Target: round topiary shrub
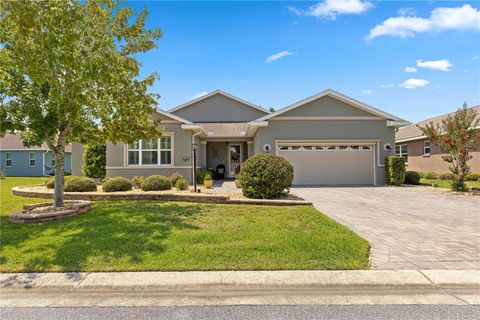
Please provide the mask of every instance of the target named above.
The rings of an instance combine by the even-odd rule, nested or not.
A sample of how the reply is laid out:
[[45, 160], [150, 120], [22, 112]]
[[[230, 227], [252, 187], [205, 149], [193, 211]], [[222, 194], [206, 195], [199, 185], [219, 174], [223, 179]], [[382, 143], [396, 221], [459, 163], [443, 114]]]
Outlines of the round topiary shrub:
[[178, 172], [176, 172], [172, 174], [169, 178], [172, 186], [176, 186], [176, 184], [179, 179], [184, 179], [184, 177]]
[[140, 188], [142, 183], [145, 179], [145, 177], [141, 176], [134, 176], [131, 181], [132, 181], [133, 185], [134, 186]]
[[240, 182], [242, 187], [242, 191], [244, 195], [250, 198], [267, 199], [272, 199], [280, 197], [285, 190], [291, 187], [293, 179], [294, 170], [289, 161], [281, 157], [270, 154], [258, 154], [251, 157], [244, 162], [241, 168], [240, 175]]
[[170, 179], [164, 176], [160, 175], [153, 175], [148, 177], [143, 181], [141, 185], [141, 189], [144, 191], [155, 191], [168, 190], [172, 188], [171, 184]]
[[405, 175], [405, 179], [404, 183], [407, 184], [414, 185], [418, 185], [420, 182], [421, 177], [419, 173], [415, 171], [406, 171]]
[[177, 179], [175, 186], [178, 190], [187, 190], [189, 188], [189, 184], [188, 181], [183, 178], [179, 178], [181, 179]]
[[132, 190], [132, 183], [129, 179], [122, 177], [114, 177], [109, 179], [103, 184], [102, 189], [105, 193], [106, 192], [125, 191]]
[[[51, 177], [45, 182], [45, 186], [49, 189], [54, 189], [54, 187], [55, 177]], [[64, 184], [69, 180], [72, 178], [78, 178], [78, 176], [64, 176]]]
[[95, 191], [97, 190], [97, 186], [95, 180], [85, 177], [75, 177], [73, 176], [65, 182], [65, 187], [64, 191], [69, 192], [82, 192]]

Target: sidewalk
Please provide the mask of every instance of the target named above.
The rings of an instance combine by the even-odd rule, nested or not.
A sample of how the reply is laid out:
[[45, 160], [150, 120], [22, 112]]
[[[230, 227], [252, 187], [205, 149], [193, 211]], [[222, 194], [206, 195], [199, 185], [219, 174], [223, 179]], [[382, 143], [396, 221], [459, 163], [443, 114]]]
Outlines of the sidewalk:
[[13, 273], [0, 275], [0, 307], [85, 306], [187, 306], [218, 305], [312, 305], [316, 304], [333, 305], [360, 304], [480, 304], [480, 270], [361, 270], [359, 271], [227, 271], [195, 272], [130, 272], [108, 273]]

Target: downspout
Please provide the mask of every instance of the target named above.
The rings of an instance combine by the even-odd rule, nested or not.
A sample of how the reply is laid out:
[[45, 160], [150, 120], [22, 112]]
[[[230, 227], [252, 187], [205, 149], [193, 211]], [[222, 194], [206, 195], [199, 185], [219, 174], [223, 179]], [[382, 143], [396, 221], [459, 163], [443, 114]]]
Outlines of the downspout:
[[42, 172], [43, 176], [48, 176], [46, 175], [45, 166], [45, 157], [48, 152], [49, 151], [45, 151], [42, 155]]

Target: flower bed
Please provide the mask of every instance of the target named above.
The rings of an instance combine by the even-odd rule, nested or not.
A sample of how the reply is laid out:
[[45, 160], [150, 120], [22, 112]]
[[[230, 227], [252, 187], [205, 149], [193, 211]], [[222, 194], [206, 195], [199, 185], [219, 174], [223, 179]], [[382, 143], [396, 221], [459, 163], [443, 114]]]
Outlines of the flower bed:
[[[208, 192], [205, 190], [199, 193], [194, 193], [188, 190], [182, 191], [178, 190], [154, 191], [144, 191], [137, 189], [120, 192], [104, 192], [100, 190], [89, 192], [65, 192], [63, 197], [67, 200], [87, 200], [91, 201], [98, 200], [139, 200], [162, 201], [175, 201], [205, 203], [236, 204], [251, 204], [278, 205], [282, 206], [287, 205], [311, 205], [311, 202], [295, 199], [274, 199], [276, 200], [263, 199], [260, 201], [253, 201], [244, 197], [239, 198], [242, 195], [234, 195], [226, 193], [214, 192]], [[24, 186], [11, 188], [14, 195], [25, 197], [53, 199], [53, 190], [42, 186]]]
[[24, 205], [21, 212], [9, 214], [9, 220], [13, 223], [23, 224], [41, 222], [61, 219], [80, 214], [89, 211], [91, 208], [91, 202], [82, 200], [83, 201], [66, 201], [64, 207], [59, 208], [53, 207], [53, 203], [41, 203], [28, 205]]

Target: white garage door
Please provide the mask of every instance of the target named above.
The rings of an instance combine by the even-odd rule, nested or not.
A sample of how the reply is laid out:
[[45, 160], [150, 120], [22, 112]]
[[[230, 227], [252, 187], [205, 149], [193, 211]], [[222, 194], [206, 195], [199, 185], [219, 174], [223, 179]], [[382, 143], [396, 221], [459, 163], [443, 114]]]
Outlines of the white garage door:
[[290, 161], [294, 168], [294, 185], [374, 185], [374, 147], [371, 145], [356, 145], [352, 144], [332, 145], [296, 145], [280, 144], [278, 147], [278, 154]]

